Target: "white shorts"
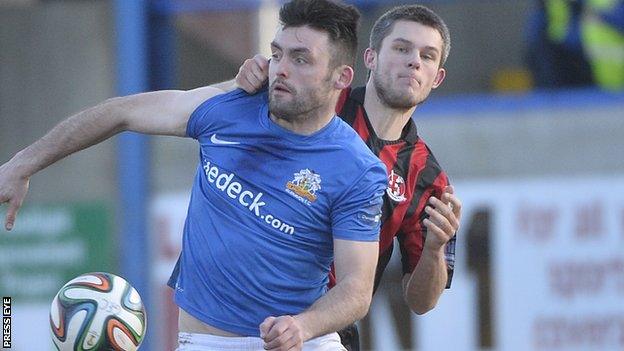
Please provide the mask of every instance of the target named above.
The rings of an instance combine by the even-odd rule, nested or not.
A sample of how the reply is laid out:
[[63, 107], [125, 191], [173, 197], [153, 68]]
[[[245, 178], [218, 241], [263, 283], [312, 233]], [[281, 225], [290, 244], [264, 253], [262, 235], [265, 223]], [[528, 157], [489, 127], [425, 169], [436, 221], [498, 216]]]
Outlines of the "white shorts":
[[[205, 334], [183, 333], [179, 333], [178, 339], [179, 345], [176, 351], [232, 351], [236, 350], [243, 351], [264, 351], [264, 343], [262, 339], [258, 337], [224, 337]], [[303, 351], [347, 351], [340, 342], [340, 338], [337, 333], [330, 333], [307, 341], [303, 345]]]

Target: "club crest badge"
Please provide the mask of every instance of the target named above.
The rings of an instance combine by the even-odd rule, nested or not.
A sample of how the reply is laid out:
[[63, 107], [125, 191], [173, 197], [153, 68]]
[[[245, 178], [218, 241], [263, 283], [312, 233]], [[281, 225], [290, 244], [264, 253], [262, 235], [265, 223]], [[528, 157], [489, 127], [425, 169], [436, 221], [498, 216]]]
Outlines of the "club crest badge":
[[404, 179], [400, 175], [396, 173], [392, 170], [388, 176], [388, 186], [386, 190], [387, 195], [393, 200], [397, 202], [402, 202], [406, 200], [405, 193], [406, 189], [406, 185]]
[[286, 187], [286, 192], [293, 196], [304, 203], [309, 205], [317, 199], [316, 192], [321, 189], [321, 179], [320, 175], [308, 169], [303, 169], [298, 172], [294, 173], [294, 177], [292, 181], [287, 182]]

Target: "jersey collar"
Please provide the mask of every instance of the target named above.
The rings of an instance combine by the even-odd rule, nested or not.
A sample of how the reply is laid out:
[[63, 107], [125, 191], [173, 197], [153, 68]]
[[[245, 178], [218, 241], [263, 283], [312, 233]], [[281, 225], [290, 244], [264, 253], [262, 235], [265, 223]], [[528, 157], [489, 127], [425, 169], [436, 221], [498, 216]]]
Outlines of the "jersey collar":
[[374, 136], [374, 138], [380, 141], [391, 144], [399, 142], [404, 141], [411, 144], [415, 144], [418, 140], [417, 126], [413, 120], [414, 117], [413, 114], [404, 127], [402, 131], [401, 137], [397, 140], [391, 141], [384, 140], [378, 137], [373, 129], [368, 116], [364, 108], [364, 102], [366, 90], [366, 86], [363, 86], [352, 89], [350, 93], [350, 98], [355, 101], [361, 106], [364, 113], [364, 118], [370, 135]]

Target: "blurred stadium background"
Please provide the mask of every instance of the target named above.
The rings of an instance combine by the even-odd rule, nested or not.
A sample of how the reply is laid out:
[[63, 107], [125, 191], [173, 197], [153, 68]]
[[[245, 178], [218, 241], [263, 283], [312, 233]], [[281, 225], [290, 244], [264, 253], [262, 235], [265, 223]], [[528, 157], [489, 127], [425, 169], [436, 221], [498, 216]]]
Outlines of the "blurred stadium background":
[[[398, 260], [388, 271], [367, 318], [361, 322], [364, 346], [376, 350], [624, 350], [624, 92], [594, 88], [537, 90], [525, 59], [528, 45], [525, 26], [537, 2], [530, 0], [421, 1], [446, 19], [453, 41], [446, 82], [415, 115], [419, 131], [449, 174], [465, 206], [458, 241], [456, 270], [452, 289], [444, 293], [436, 309], [422, 317], [408, 313], [400, 294]], [[2, 163], [50, 129], [65, 116], [113, 96], [164, 88], [191, 88], [232, 78], [243, 60], [258, 52], [267, 54], [269, 41], [274, 32], [279, 1], [259, 0], [216, 1], [184, 0], [0, 0], [0, 159]], [[13, 232], [0, 234], [0, 295], [13, 297], [13, 350], [52, 350], [48, 334], [48, 306], [57, 290], [72, 277], [90, 271], [109, 271], [123, 276], [138, 289], [148, 304], [148, 339], [142, 350], [172, 350], [175, 344], [176, 311], [165, 283], [178, 253], [186, 203], [196, 163], [196, 147], [193, 141], [159, 137], [146, 138], [128, 133], [66, 159], [34, 176], [25, 206]], [[364, 50], [373, 21], [384, 11], [402, 1], [353, 1], [364, 14], [359, 47]], [[364, 82], [366, 74], [359, 59], [357, 85]]]

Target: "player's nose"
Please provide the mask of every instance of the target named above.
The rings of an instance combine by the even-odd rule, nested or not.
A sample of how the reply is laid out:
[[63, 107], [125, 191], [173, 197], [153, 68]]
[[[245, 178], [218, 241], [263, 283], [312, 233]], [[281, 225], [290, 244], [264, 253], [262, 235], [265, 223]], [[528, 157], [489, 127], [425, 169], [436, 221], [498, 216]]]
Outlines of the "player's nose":
[[288, 60], [283, 58], [283, 59], [274, 62], [276, 75], [283, 78], [288, 78], [290, 72], [289, 67]]
[[419, 69], [422, 63], [422, 60], [420, 54], [417, 50], [414, 50], [412, 54], [410, 55], [409, 55], [407, 63], [408, 67], [411, 68]]

